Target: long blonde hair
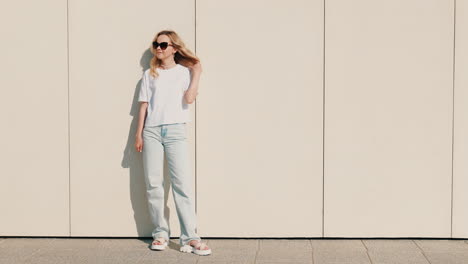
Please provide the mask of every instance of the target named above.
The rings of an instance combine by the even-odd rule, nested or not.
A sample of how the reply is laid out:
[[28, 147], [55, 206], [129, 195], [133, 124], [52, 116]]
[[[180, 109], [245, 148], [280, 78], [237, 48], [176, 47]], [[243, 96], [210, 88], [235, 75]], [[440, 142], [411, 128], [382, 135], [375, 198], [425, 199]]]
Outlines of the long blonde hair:
[[152, 42], [156, 41], [160, 35], [164, 35], [168, 36], [172, 43], [173, 47], [177, 49], [177, 51], [174, 55], [174, 59], [176, 63], [180, 64], [187, 67], [195, 64], [201, 60], [191, 51], [187, 48], [185, 44], [176, 32], [172, 30], [163, 30], [158, 32], [151, 42], [150, 49], [153, 55], [154, 55], [150, 62], [150, 75], [155, 78], [159, 75], [156, 70], [160, 65], [162, 61], [158, 59], [155, 55], [156, 51], [153, 47]]

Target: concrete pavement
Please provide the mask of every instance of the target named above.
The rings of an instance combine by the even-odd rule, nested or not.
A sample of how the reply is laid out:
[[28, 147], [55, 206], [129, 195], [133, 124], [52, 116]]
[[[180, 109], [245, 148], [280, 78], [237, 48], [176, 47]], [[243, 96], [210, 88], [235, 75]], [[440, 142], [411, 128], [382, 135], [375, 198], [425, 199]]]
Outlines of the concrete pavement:
[[69, 263], [94, 263], [99, 264], [140, 263], [145, 264], [156, 263], [282, 263], [335, 264], [339, 263], [350, 264], [468, 264], [468, 240], [424, 239], [206, 239], [202, 238], [212, 249], [213, 253], [208, 256], [199, 256], [192, 253], [183, 253], [179, 251], [178, 238], [172, 238], [169, 243], [169, 247], [164, 251], [154, 251], [150, 249], [152, 238], [24, 238], [2, 237], [0, 241], [0, 264], [41, 263], [47, 264], [58, 263], [62, 264]]

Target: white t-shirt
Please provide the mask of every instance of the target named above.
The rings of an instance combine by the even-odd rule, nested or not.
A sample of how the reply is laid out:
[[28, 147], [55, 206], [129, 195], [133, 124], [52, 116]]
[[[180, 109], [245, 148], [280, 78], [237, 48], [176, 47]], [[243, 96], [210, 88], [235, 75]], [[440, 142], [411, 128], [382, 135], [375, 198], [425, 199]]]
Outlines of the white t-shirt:
[[163, 124], [184, 123], [192, 121], [190, 117], [189, 108], [189, 104], [185, 104], [184, 93], [189, 88], [190, 82], [190, 69], [180, 64], [176, 64], [174, 67], [167, 69], [156, 69], [160, 75], [156, 78], [150, 75], [150, 69], [145, 70], [143, 74], [139, 95], [138, 102], [148, 102], [147, 115], [145, 122], [145, 126], [157, 126]]

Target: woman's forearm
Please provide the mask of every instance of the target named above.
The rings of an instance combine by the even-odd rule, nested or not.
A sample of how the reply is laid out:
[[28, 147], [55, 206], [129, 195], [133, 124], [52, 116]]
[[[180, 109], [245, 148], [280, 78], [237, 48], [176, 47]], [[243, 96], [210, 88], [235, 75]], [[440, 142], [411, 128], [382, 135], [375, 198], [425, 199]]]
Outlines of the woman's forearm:
[[144, 103], [140, 103], [138, 118], [137, 130], [136, 133], [135, 137], [142, 136], [142, 133], [146, 116], [146, 115], [148, 104], [147, 102], [142, 102]]
[[198, 93], [198, 88], [199, 84], [200, 74], [199, 72], [194, 72], [191, 76], [191, 80], [189, 88], [186, 91], [184, 95], [184, 96], [186, 103], [190, 104], [194, 102], [196, 97]]

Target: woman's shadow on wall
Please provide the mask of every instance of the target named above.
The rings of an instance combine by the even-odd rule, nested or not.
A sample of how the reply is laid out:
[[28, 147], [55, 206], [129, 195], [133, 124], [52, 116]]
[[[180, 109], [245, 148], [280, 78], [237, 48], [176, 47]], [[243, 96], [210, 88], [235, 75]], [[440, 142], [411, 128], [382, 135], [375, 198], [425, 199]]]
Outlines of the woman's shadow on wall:
[[[138, 101], [138, 97], [142, 80], [140, 79], [134, 90], [134, 94], [130, 110], [130, 115], [132, 116], [132, 120], [129, 129], [128, 137], [122, 161], [122, 168], [129, 168], [129, 178], [130, 198], [134, 214], [133, 215], [137, 230], [138, 237], [150, 237], [154, 227], [151, 221], [146, 193], [146, 188], [142, 158], [142, 152], [136, 151], [135, 144], [135, 137], [137, 129], [139, 114], [140, 103]], [[170, 189], [170, 180], [167, 168], [167, 162], [164, 157], [164, 189], [165, 193], [164, 198], [164, 215], [171, 231], [171, 228], [169, 219], [170, 213], [170, 209], [168, 205], [168, 197]], [[148, 48], [143, 54], [140, 60], [140, 64], [142, 68], [141, 77], [146, 69], [148, 69], [153, 55]]]

